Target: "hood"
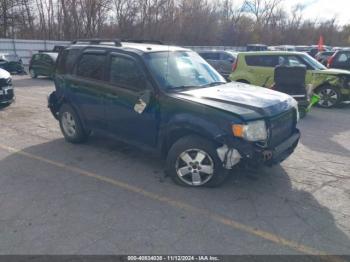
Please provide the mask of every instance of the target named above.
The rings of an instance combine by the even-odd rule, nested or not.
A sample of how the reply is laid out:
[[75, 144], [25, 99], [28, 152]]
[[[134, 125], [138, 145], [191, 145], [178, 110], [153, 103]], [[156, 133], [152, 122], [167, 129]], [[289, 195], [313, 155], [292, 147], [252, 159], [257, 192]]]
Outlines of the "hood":
[[346, 70], [338, 69], [327, 69], [323, 70], [314, 70], [313, 72], [314, 74], [318, 74], [335, 75], [350, 75], [350, 71]]
[[188, 100], [232, 113], [240, 117], [244, 120], [251, 120], [268, 117], [272, 117], [297, 106], [297, 102], [289, 95], [275, 91], [269, 89], [236, 82], [235, 82], [213, 87], [203, 88], [180, 92], [175, 94], [179, 98]]
[[11, 77], [10, 73], [5, 70], [0, 68], [0, 79], [6, 79]]

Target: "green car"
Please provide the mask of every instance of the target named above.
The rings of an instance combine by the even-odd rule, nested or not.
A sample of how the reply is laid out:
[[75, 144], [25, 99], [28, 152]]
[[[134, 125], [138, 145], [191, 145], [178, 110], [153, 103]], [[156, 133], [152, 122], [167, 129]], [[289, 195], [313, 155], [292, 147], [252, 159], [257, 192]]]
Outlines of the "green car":
[[39, 76], [44, 76], [52, 78], [54, 76], [55, 70], [56, 61], [58, 56], [58, 53], [48, 52], [41, 52], [33, 55], [30, 61], [29, 66], [29, 71], [30, 75], [32, 78], [36, 78]]
[[309, 92], [313, 92], [321, 97], [318, 103], [319, 107], [329, 108], [333, 107], [346, 100], [350, 100], [350, 71], [334, 69], [329, 69], [307, 54], [298, 52], [275, 52], [268, 51], [264, 52], [245, 52], [239, 53], [237, 58], [236, 63], [233, 67], [233, 71], [230, 76], [230, 80], [239, 82], [248, 83], [254, 85], [266, 87], [272, 87], [274, 80], [274, 73], [275, 67], [280, 65], [289, 66], [306, 66], [307, 70], [306, 79], [306, 85]]

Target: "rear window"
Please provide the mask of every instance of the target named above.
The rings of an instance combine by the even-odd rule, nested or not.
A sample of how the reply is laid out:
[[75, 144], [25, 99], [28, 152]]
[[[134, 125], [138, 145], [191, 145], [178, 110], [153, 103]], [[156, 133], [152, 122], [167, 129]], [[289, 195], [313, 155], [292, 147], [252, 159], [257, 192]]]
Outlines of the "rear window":
[[101, 54], [94, 54], [86, 53], [88, 54], [83, 54], [83, 55], [80, 59], [78, 64], [76, 73], [77, 75], [85, 78], [89, 78], [99, 80], [103, 80], [104, 76], [103, 74], [104, 70], [105, 60], [106, 56]]
[[245, 57], [246, 63], [249, 66], [269, 67], [274, 67], [278, 65], [279, 64], [278, 60], [278, 56], [266, 55], [258, 55], [250, 56], [252, 55], [248, 55]]

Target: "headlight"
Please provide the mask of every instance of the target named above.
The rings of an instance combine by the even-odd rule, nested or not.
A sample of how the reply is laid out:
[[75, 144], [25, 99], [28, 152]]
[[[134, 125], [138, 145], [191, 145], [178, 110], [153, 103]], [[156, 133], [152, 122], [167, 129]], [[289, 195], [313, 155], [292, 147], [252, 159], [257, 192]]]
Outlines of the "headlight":
[[267, 132], [266, 125], [264, 120], [260, 120], [258, 121], [248, 122], [248, 123], [244, 125], [242, 124], [238, 124], [232, 125], [232, 129], [234, 136], [242, 138], [249, 141], [262, 141], [267, 139]]
[[297, 121], [298, 123], [300, 119], [300, 115], [299, 110], [298, 103], [293, 97], [290, 102], [293, 107], [295, 108], [296, 112]]

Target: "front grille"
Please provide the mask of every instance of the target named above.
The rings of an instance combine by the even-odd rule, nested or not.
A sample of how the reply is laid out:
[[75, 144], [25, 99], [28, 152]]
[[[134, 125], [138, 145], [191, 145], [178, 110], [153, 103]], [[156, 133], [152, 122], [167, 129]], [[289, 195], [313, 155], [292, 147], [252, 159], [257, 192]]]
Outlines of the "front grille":
[[13, 99], [14, 97], [14, 91], [13, 89], [9, 89], [9, 91], [8, 89], [6, 95], [4, 94], [0, 94], [0, 102], [5, 101], [9, 101]]
[[0, 89], [3, 87], [11, 86], [12, 84], [11, 78], [7, 78], [7, 79], [2, 78], [1, 80], [0, 78]]
[[295, 109], [291, 109], [293, 110], [288, 111], [270, 119], [269, 124], [270, 133], [269, 140], [269, 145], [270, 147], [274, 147], [278, 145], [284, 141], [291, 136], [295, 128], [296, 122], [296, 113]]

